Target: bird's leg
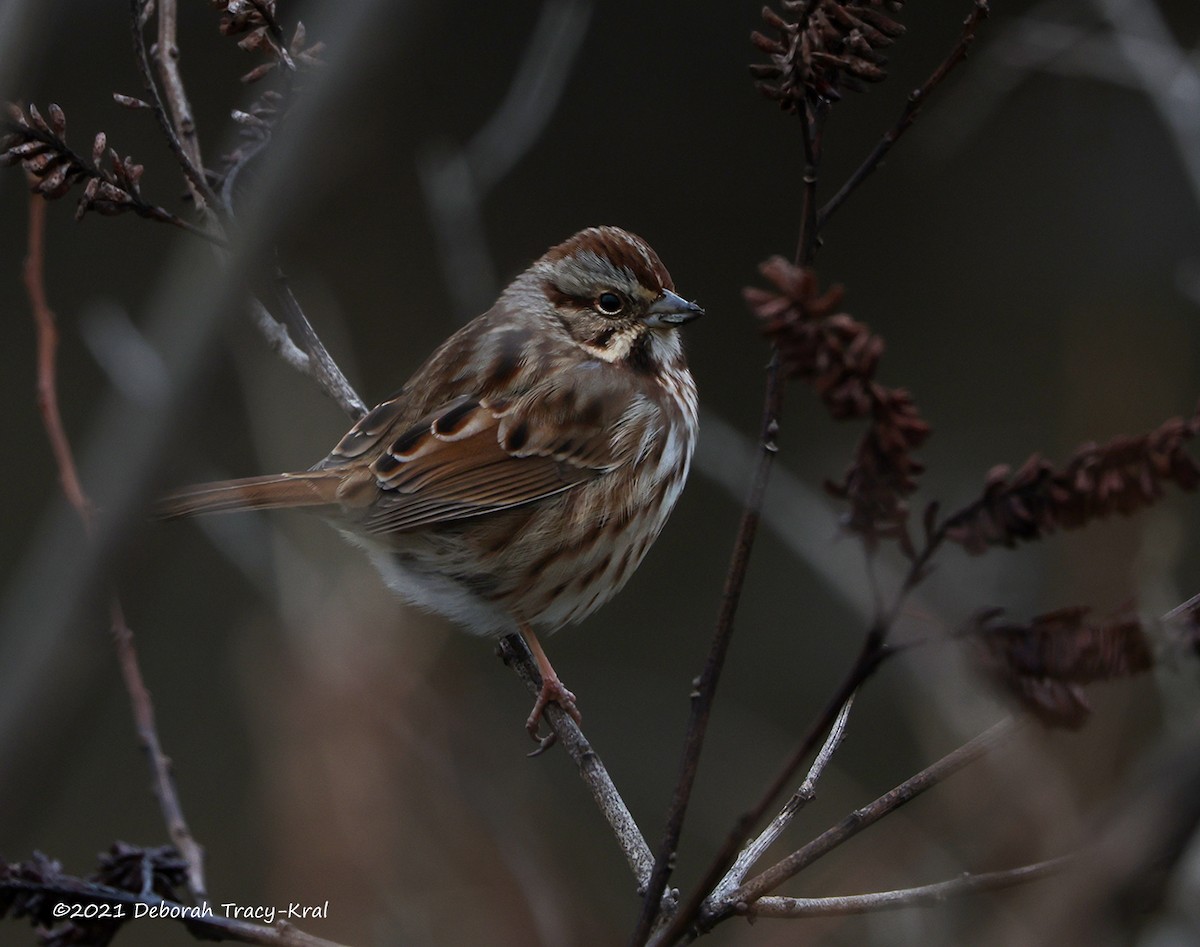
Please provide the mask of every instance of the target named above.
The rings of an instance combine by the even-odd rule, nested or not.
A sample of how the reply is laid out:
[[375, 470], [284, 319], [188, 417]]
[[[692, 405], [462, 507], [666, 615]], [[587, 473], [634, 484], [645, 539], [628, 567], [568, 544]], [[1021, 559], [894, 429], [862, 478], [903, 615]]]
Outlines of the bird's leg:
[[577, 723], [581, 723], [581, 716], [576, 706], [574, 694], [565, 688], [549, 661], [533, 629], [526, 622], [520, 622], [520, 633], [536, 662], [541, 678], [541, 687], [536, 701], [526, 723], [526, 728], [532, 739], [540, 745], [530, 756], [541, 754], [552, 745], [557, 737], [552, 728], [545, 737], [539, 736], [539, 728], [544, 708], [549, 703], [553, 702], [558, 704], [564, 712], [571, 716]]

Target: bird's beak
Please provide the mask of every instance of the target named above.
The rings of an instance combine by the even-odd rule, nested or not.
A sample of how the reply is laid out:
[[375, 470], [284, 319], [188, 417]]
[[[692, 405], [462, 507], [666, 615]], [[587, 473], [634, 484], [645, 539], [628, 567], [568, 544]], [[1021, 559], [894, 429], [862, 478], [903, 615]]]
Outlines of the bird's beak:
[[682, 325], [704, 314], [704, 309], [694, 302], [689, 302], [670, 290], [665, 290], [648, 308], [645, 324], [653, 328], [662, 328]]

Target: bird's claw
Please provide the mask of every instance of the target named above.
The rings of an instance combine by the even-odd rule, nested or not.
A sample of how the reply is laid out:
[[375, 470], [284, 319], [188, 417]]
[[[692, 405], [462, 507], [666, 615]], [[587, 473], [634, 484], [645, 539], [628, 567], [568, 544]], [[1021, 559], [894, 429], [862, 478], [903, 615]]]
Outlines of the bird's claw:
[[526, 729], [533, 741], [538, 743], [538, 747], [527, 755], [532, 758], [542, 754], [557, 741], [557, 733], [548, 723], [549, 731], [544, 737], [539, 733], [543, 714], [547, 704], [556, 703], [564, 713], [570, 716], [577, 724], [581, 724], [582, 718], [576, 704], [575, 695], [564, 687], [557, 678], [544, 681], [532, 710], [526, 722]]

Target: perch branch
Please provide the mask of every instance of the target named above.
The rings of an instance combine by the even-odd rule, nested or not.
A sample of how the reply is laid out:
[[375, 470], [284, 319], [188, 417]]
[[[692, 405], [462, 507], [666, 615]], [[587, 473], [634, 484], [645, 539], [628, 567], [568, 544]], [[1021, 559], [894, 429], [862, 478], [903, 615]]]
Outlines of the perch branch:
[[[636, 879], [639, 893], [648, 886], [654, 861], [650, 849], [601, 761], [574, 720], [553, 702], [545, 707], [544, 714], [568, 753], [579, 769], [580, 775], [591, 792], [598, 807], [610, 825]], [[511, 667], [534, 695], [540, 693], [541, 681], [531, 655], [520, 637], [514, 635], [503, 639], [500, 645], [500, 657]]]

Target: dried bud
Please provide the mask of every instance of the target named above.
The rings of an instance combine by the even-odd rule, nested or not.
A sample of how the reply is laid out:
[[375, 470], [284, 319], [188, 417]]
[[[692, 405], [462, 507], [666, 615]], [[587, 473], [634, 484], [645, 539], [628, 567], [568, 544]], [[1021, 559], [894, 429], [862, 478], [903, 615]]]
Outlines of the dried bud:
[[135, 109], [148, 109], [152, 107], [142, 99], [117, 93], [113, 93], [113, 98], [116, 103], [126, 108]]
[[844, 294], [839, 285], [821, 293], [815, 272], [774, 256], [759, 268], [779, 292], [747, 287], [743, 295], [777, 349], [786, 373], [811, 385], [835, 419], [869, 418], [870, 422], [843, 481], [825, 485], [832, 494], [850, 503], [845, 526], [872, 544], [886, 538], [897, 540], [908, 555], [914, 551], [907, 531], [908, 507], [905, 499], [915, 491], [922, 466], [912, 454], [930, 435], [930, 427], [921, 417], [908, 391], [886, 388], [874, 380], [885, 347], [883, 340], [848, 314], [838, 311]]
[[70, 188], [72, 184], [71, 176], [72, 168], [66, 161], [59, 161], [46, 171], [39, 182], [34, 185], [33, 189], [47, 199], [55, 199], [64, 195]]
[[259, 80], [276, 68], [278, 64], [276, 60], [259, 65], [240, 77], [240, 81], [245, 84], [250, 84]]
[[65, 141], [66, 127], [66, 121], [64, 112], [58, 104], [51, 103], [48, 107], [51, 127], [58, 138]]

